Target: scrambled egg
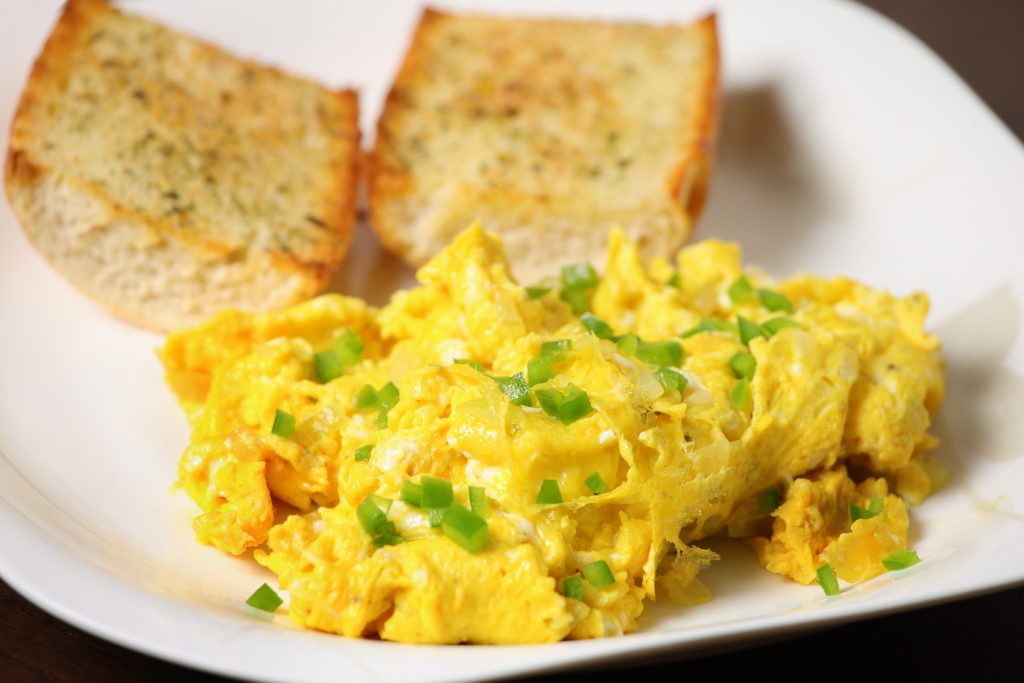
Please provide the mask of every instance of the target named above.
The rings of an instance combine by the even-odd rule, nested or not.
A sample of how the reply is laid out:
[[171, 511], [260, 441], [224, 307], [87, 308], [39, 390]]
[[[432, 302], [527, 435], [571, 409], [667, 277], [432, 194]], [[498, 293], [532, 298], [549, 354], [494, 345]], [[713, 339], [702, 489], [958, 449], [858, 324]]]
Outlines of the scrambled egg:
[[[922, 501], [938, 480], [924, 453], [937, 442], [926, 431], [944, 390], [938, 342], [922, 330], [928, 304], [923, 294], [901, 299], [842, 278], [829, 280], [801, 276], [778, 284], [742, 268], [738, 246], [708, 240], [682, 250], [675, 260], [641, 264], [636, 245], [613, 233], [603, 278], [584, 268], [566, 271], [562, 287], [524, 289], [511, 278], [500, 241], [473, 226], [417, 273], [422, 286], [398, 293], [379, 311], [356, 299], [329, 294], [275, 314], [227, 313], [169, 338], [161, 352], [169, 383], [190, 417], [194, 435], [180, 462], [180, 481], [202, 510], [193, 525], [198, 540], [235, 555], [247, 552], [279, 576], [295, 623], [328, 632], [420, 643], [513, 643], [610, 636], [633, 630], [646, 600], [663, 596], [692, 605], [709, 597], [696, 575], [716, 557], [694, 543], [716, 533], [746, 537], [765, 568], [808, 584], [825, 561], [847, 582], [878, 575], [889, 552], [907, 547], [908, 504]], [[443, 509], [425, 506], [426, 489], [440, 480], [452, 492]]]

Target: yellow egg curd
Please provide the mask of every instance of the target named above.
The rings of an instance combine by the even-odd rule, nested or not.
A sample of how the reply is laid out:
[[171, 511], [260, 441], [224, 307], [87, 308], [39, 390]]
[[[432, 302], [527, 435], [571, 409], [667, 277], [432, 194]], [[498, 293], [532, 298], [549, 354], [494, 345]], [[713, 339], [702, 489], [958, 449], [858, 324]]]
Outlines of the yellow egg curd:
[[635, 245], [614, 232], [602, 277], [587, 265], [566, 268], [560, 280], [525, 289], [512, 278], [499, 239], [473, 226], [418, 272], [419, 288], [399, 292], [381, 310], [339, 295], [326, 295], [277, 313], [253, 315], [230, 311], [169, 338], [160, 352], [169, 384], [190, 417], [193, 437], [180, 462], [180, 481], [202, 511], [193, 524], [197, 539], [234, 555], [248, 552], [278, 576], [296, 624], [329, 632], [417, 643], [523, 643], [615, 635], [634, 630], [646, 600], [662, 596], [692, 605], [708, 597], [696, 575], [717, 556], [693, 544], [712, 535], [744, 536], [765, 568], [809, 584], [826, 562], [843, 581], [862, 581], [886, 570], [882, 560], [907, 546], [908, 503], [919, 503], [938, 482], [925, 452], [937, 442], [926, 430], [944, 392], [938, 341], [922, 330], [929, 302], [921, 293], [902, 299], [847, 280], [799, 276], [780, 283], [742, 268], [738, 246], [710, 240], [683, 249], [674, 261], [641, 262]]

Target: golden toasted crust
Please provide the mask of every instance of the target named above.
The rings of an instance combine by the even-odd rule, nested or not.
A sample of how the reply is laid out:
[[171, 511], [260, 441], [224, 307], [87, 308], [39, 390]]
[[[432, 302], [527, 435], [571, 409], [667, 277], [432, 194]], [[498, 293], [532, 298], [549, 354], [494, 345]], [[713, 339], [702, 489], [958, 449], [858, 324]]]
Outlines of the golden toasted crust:
[[[669, 185], [670, 195], [679, 197], [686, 196], [689, 200], [681, 207], [695, 223], [704, 208], [711, 178], [720, 114], [720, 51], [718, 38], [716, 14], [709, 14], [694, 25], [710, 46], [709, 58], [704, 65], [704, 71], [699, 79], [697, 99], [705, 105], [694, 109], [691, 124], [693, 132], [692, 138], [685, 140], [679, 154], [680, 163]], [[691, 182], [690, 191], [684, 195], [684, 183], [689, 176]]]
[[[358, 153], [358, 99], [353, 91], [331, 92], [311, 82], [241, 59], [146, 20], [120, 13], [103, 0], [70, 0], [36, 61], [13, 120], [5, 172], [6, 193], [26, 233], [49, 261], [75, 284], [119, 315], [151, 327], [166, 328], [188, 323], [229, 305], [257, 311], [291, 303], [323, 289], [347, 252], [354, 226]], [[147, 258], [125, 259], [122, 270], [108, 260], [114, 252], [134, 253], [108, 239], [111, 232], [135, 244]], [[134, 277], [160, 279], [147, 289], [129, 285]], [[55, 193], [60, 195], [62, 210], [50, 210]], [[90, 271], [103, 272], [102, 283]], [[90, 255], [94, 269], [81, 259]]]
[[607, 230], [618, 224], [635, 237], [647, 253], [674, 250], [688, 237], [703, 205], [710, 176], [718, 113], [718, 46], [714, 15], [685, 26], [519, 19], [449, 14], [426, 9], [379, 118], [375, 146], [367, 161], [371, 223], [383, 243], [415, 266], [424, 262], [470, 221], [478, 217], [488, 229], [502, 233], [516, 273], [522, 280], [543, 276], [565, 261], [596, 257], [603, 248]]

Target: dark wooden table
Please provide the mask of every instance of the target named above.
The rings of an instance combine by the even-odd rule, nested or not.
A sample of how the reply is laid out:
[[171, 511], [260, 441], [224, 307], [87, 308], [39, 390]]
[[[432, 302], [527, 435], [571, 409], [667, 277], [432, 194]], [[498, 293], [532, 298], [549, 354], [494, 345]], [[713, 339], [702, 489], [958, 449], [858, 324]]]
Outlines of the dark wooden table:
[[[777, 644], [685, 662], [640, 665], [618, 674], [672, 680], [748, 671], [757, 677], [830, 680], [836, 678], [934, 680], [1024, 680], [1024, 587], [965, 601], [861, 622]], [[1020, 139], [1024, 139], [1024, 0], [861, 0], [915, 32], [959, 72]], [[218, 681], [223, 679], [195, 672], [118, 647], [69, 626], [36, 608], [0, 581], [0, 681]], [[594, 672], [573, 672], [550, 678], [565, 681], [592, 679]]]

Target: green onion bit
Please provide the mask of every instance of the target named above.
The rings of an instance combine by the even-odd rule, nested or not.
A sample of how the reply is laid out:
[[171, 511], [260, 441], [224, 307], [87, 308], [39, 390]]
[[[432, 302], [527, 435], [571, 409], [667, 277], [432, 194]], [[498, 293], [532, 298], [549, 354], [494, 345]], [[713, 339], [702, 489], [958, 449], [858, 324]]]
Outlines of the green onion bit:
[[606, 483], [599, 472], [595, 471], [584, 481], [587, 487], [594, 495], [605, 493], [609, 490]]
[[840, 591], [838, 580], [834, 571], [830, 564], [826, 563], [816, 569], [816, 574], [817, 582], [821, 587], [827, 596], [839, 595]]
[[371, 536], [376, 536], [384, 527], [388, 521], [387, 515], [374, 503], [373, 499], [368, 496], [359, 503], [359, 507], [355, 509], [355, 515], [359, 521], [359, 525]]
[[503, 391], [513, 404], [529, 406], [533, 405], [533, 403], [527, 382], [524, 378], [522, 373], [517, 373], [510, 377], [493, 377]]
[[598, 283], [598, 276], [596, 270], [588, 263], [581, 263], [572, 265], [561, 267], [561, 281], [564, 287], [569, 288], [581, 288], [586, 289], [596, 287]]
[[754, 339], [758, 337], [765, 337], [764, 330], [756, 323], [742, 316], [738, 316], [739, 333], [741, 341], [744, 345], [748, 345]]
[[249, 606], [263, 611], [273, 613], [283, 604], [283, 600], [268, 584], [264, 583], [245, 601]]
[[486, 496], [486, 492], [484, 487], [474, 486], [468, 486], [468, 494], [471, 512], [481, 516], [485, 515], [488, 509], [488, 502]]
[[559, 362], [565, 359], [566, 353], [572, 349], [572, 341], [568, 339], [556, 340], [543, 343], [540, 348], [541, 357], [549, 359], [552, 362]]
[[562, 267], [561, 272], [561, 282], [563, 287], [560, 293], [560, 298], [571, 306], [575, 315], [580, 315], [589, 308], [589, 297], [588, 290], [598, 286], [598, 276], [592, 265], [584, 263]]
[[758, 495], [757, 502], [758, 513], [766, 514], [771, 513], [781, 505], [781, 492], [777, 489], [769, 489]]
[[628, 333], [618, 338], [616, 345], [619, 350], [624, 354], [628, 356], [636, 356], [640, 341], [636, 335], [632, 333]]
[[410, 480], [406, 479], [403, 483], [401, 491], [400, 498], [403, 502], [418, 508], [423, 508], [423, 489], [421, 485], [415, 483]]
[[610, 340], [615, 338], [614, 332], [611, 326], [599, 319], [591, 313], [587, 312], [580, 317], [581, 322], [585, 328], [599, 338]]
[[386, 428], [388, 425], [388, 413], [399, 402], [399, 391], [396, 385], [391, 382], [387, 382], [378, 392], [379, 404], [379, 410], [375, 425], [379, 428]]
[[730, 299], [734, 304], [738, 304], [754, 295], [755, 291], [750, 282], [745, 275], [741, 275], [729, 285], [727, 292]]
[[762, 303], [768, 310], [773, 312], [780, 311], [791, 313], [794, 311], [794, 306], [786, 296], [776, 291], [767, 289], [758, 289], [757, 293]]
[[357, 509], [357, 517], [364, 531], [369, 535], [376, 546], [392, 545], [399, 544], [402, 540], [393, 523], [387, 518], [386, 513], [379, 505], [380, 497], [371, 495], [366, 497]]
[[563, 500], [557, 481], [552, 479], [545, 479], [542, 483], [536, 498], [536, 504], [546, 505], [561, 504]]
[[315, 374], [317, 379], [320, 383], [326, 383], [340, 376], [343, 371], [343, 366], [341, 360], [333, 350], [326, 351], [315, 353], [313, 358]]
[[527, 369], [527, 383], [529, 387], [546, 382], [552, 378], [554, 374], [552, 365], [548, 358], [540, 357], [542, 358], [532, 359], [528, 362]]
[[330, 350], [314, 353], [314, 368], [316, 376], [319, 382], [326, 383], [340, 376], [345, 368], [357, 364], [360, 360], [364, 346], [357, 334], [350, 329], [346, 329]]
[[890, 571], [896, 571], [910, 567], [920, 562], [918, 554], [913, 550], [898, 550], [893, 552], [883, 560], [883, 564], [886, 569]]
[[365, 384], [356, 393], [354, 399], [354, 404], [356, 408], [362, 410], [379, 406], [379, 397], [377, 391], [370, 384]]
[[574, 574], [564, 578], [562, 584], [565, 597], [579, 601], [582, 601], [584, 597], [584, 591], [582, 579], [578, 574]]
[[565, 399], [558, 408], [558, 418], [564, 424], [568, 425], [589, 414], [593, 409], [588, 396], [585, 392], [575, 385], [570, 383], [565, 394]]
[[876, 516], [881, 513], [884, 507], [884, 499], [880, 496], [875, 496], [870, 499], [868, 508], [863, 508], [853, 504], [849, 504], [849, 515], [851, 524], [860, 519], [869, 519]]
[[453, 500], [453, 491], [452, 484], [449, 480], [427, 475], [421, 476], [421, 484], [423, 491], [423, 506], [429, 509], [445, 508], [452, 504]]
[[574, 384], [569, 383], [565, 394], [556, 389], [543, 389], [535, 391], [538, 401], [546, 413], [557, 418], [565, 425], [570, 424], [592, 412], [593, 408], [586, 393]]
[[730, 394], [731, 403], [737, 410], [746, 410], [750, 408], [752, 403], [752, 397], [749, 380], [744, 378], [737, 381], [732, 388]]
[[667, 367], [660, 367], [655, 372], [655, 377], [666, 391], [679, 391], [681, 394], [685, 389], [688, 383], [687, 378], [679, 372]]
[[277, 409], [272, 427], [272, 433], [283, 438], [288, 438], [292, 436], [295, 430], [296, 424], [296, 418], [283, 410]]
[[459, 364], [463, 364], [468, 366], [479, 372], [484, 373], [485, 369], [483, 365], [478, 361], [472, 359], [464, 358], [460, 358], [458, 359], [454, 359], [453, 363]]
[[444, 513], [441, 523], [442, 532], [451, 539], [471, 553], [479, 552], [485, 548], [489, 540], [489, 531], [487, 522], [479, 515], [458, 504], [452, 504]]
[[712, 317], [703, 319], [700, 323], [681, 334], [680, 337], [684, 338], [688, 338], [702, 332], [711, 332], [715, 331], [722, 332], [734, 332], [735, 328], [733, 324], [726, 320], [719, 318]]
[[562, 300], [569, 304], [572, 310], [575, 315], [580, 315], [588, 310], [589, 306], [589, 297], [588, 290], [580, 288], [566, 288], [561, 290], [559, 295]]
[[358, 335], [352, 329], [346, 329], [335, 343], [333, 349], [343, 366], [347, 367], [355, 365], [361, 361], [364, 345]]
[[741, 351], [733, 355], [729, 362], [730, 367], [736, 377], [741, 378], [752, 379], [756, 369], [756, 361], [753, 355], [748, 352]]
[[769, 337], [774, 335], [783, 329], [790, 328], [800, 328], [800, 324], [790, 318], [782, 317], [775, 317], [761, 323], [761, 327]]
[[613, 584], [615, 582], [615, 578], [608, 564], [603, 560], [599, 560], [591, 563], [586, 564], [581, 567], [583, 573], [588, 582], [595, 587], [599, 588]]
[[636, 350], [636, 356], [639, 360], [653, 365], [678, 367], [683, 361], [683, 348], [677, 341], [645, 342], [640, 340]]

